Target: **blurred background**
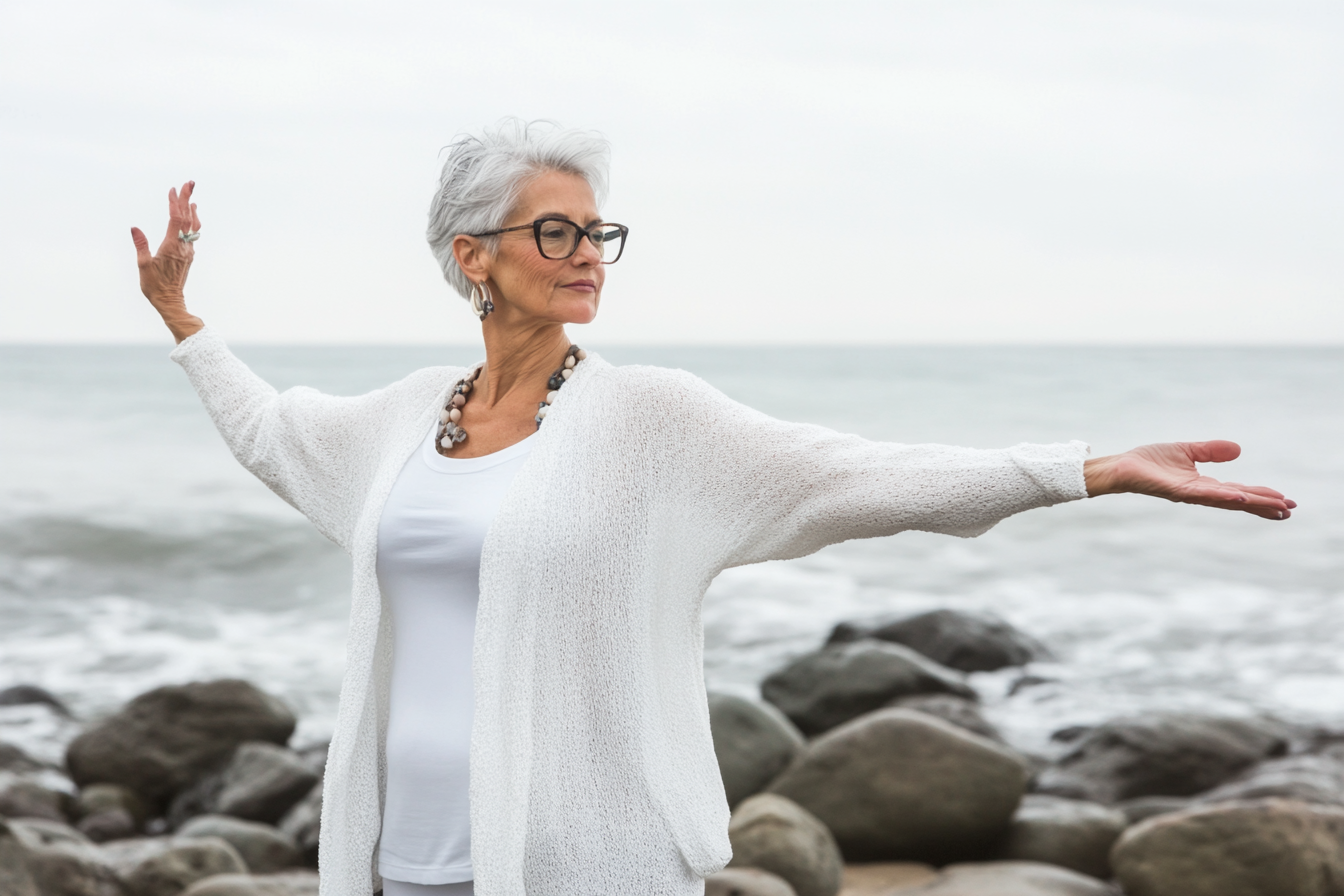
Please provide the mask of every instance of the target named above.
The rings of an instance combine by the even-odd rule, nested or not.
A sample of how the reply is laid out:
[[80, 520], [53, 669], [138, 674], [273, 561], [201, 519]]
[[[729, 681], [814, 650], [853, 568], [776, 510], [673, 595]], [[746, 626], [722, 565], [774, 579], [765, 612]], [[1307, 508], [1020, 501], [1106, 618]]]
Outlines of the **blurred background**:
[[[189, 292], [190, 304], [271, 382], [355, 394], [431, 365], [479, 358], [479, 328], [465, 303], [447, 290], [422, 238], [443, 147], [458, 133], [512, 114], [603, 131], [615, 147], [607, 217], [631, 226], [630, 248], [609, 274], [599, 321], [571, 335], [610, 360], [682, 366], [764, 412], [890, 440], [988, 446], [1078, 438], [1104, 453], [1155, 440], [1231, 437], [1247, 449], [1225, 478], [1279, 486], [1303, 504], [1288, 524], [1123, 496], [1024, 514], [973, 542], [916, 534], [834, 547], [807, 559], [729, 571], [707, 595], [707, 676], [714, 687], [751, 695], [764, 674], [819, 643], [837, 620], [947, 606], [997, 613], [1050, 644], [1057, 658], [1024, 670], [1042, 682], [1013, 690], [1023, 670], [973, 675], [993, 721], [1021, 747], [1046, 750], [1051, 730], [1133, 710], [1194, 707], [1344, 725], [1344, 347], [1344, 10], [1332, 3], [648, 3], [602, 8], [546, 3], [6, 3], [0, 10], [0, 664], [0, 683], [47, 686], [87, 719], [156, 684], [235, 674], [282, 695], [299, 710], [301, 739], [328, 735], [342, 663], [349, 561], [233, 462], [168, 353], [171, 340], [137, 291], [129, 226], [160, 236], [168, 187], [195, 178], [204, 226]], [[0, 707], [0, 737], [55, 758], [74, 724], [40, 706]]]

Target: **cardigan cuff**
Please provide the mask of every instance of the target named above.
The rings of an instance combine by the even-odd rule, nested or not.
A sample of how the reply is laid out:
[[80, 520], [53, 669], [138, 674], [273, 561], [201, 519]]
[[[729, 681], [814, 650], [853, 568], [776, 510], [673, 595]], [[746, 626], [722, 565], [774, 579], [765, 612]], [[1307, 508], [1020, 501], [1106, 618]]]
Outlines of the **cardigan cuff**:
[[1085, 442], [1074, 440], [1068, 443], [1040, 444], [1023, 443], [1009, 449], [1017, 466], [1035, 482], [1052, 504], [1082, 499], [1088, 497], [1083, 469], [1083, 463], [1090, 453], [1090, 446]]

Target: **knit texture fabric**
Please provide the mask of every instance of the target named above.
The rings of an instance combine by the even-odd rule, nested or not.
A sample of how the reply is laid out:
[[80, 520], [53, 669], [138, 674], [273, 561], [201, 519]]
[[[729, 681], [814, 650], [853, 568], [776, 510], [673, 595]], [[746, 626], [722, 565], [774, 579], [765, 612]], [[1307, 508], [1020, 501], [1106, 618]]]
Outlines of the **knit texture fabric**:
[[[779, 421], [734, 402], [690, 373], [654, 367], [614, 367], [590, 352], [556, 399], [483, 544], [474, 652], [475, 712], [471, 754], [472, 857], [478, 896], [570, 896], [617, 893], [678, 896], [703, 893], [703, 878], [729, 860], [728, 811], [712, 744], [702, 669], [701, 601], [708, 585], [723, 568], [809, 554], [828, 544], [913, 530], [974, 537], [1015, 512], [1085, 497], [1082, 442], [991, 450], [875, 442], [814, 426]], [[338, 398], [300, 387], [279, 394], [235, 357], [208, 327], [183, 341], [174, 352], [236, 458], [354, 558], [346, 669], [327, 766], [320, 843], [321, 896], [367, 896], [381, 884], [374, 871], [385, 780], [384, 754], [392, 639], [375, 572], [379, 516], [403, 463], [417, 447], [463, 368], [428, 368], [364, 397]]]

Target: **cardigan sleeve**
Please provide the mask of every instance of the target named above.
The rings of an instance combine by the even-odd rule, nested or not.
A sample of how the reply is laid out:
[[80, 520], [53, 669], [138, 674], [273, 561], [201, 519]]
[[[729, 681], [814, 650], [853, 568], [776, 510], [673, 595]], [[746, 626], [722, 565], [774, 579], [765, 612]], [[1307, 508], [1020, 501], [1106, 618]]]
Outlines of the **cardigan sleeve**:
[[310, 519], [323, 534], [349, 551], [352, 534], [377, 458], [369, 430], [380, 425], [381, 390], [353, 398], [326, 395], [308, 387], [296, 387], [280, 393], [253, 372], [229, 350], [223, 339], [207, 327], [182, 341], [169, 357], [184, 368], [206, 409], [236, 459], [278, 495]]
[[710, 510], [709, 522], [719, 543], [726, 546], [723, 567], [804, 556], [832, 543], [917, 530], [969, 537], [985, 533], [1000, 520], [1022, 511], [1086, 497], [1082, 463], [1090, 450], [1085, 443], [1027, 444], [988, 450], [929, 444], [901, 444], [872, 441], [813, 425], [783, 422], [740, 404], [685, 373], [674, 417], [689, 423], [683, 436], [690, 464], [683, 475], [701, 507]]

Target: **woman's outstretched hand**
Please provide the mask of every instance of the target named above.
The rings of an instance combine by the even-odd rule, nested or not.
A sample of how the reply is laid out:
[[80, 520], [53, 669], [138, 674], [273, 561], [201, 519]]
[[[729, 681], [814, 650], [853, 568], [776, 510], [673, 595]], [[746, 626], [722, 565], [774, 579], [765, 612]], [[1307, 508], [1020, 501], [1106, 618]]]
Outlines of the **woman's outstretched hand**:
[[1088, 496], [1122, 493], [1136, 493], [1166, 498], [1172, 501], [1247, 512], [1271, 520], [1288, 519], [1296, 503], [1271, 488], [1220, 482], [1199, 472], [1195, 463], [1219, 463], [1235, 460], [1241, 453], [1240, 446], [1231, 441], [1216, 440], [1203, 442], [1183, 442], [1145, 445], [1121, 454], [1089, 459], [1083, 463]]
[[162, 317], [178, 343], [203, 328], [203, 322], [186, 310], [184, 288], [194, 255], [193, 243], [183, 239], [178, 235], [201, 230], [195, 203], [190, 202], [195, 182], [188, 182], [179, 190], [169, 189], [169, 220], [166, 234], [156, 254], [151, 254], [147, 237], [139, 228], [131, 227], [131, 234], [136, 249], [141, 290]]

